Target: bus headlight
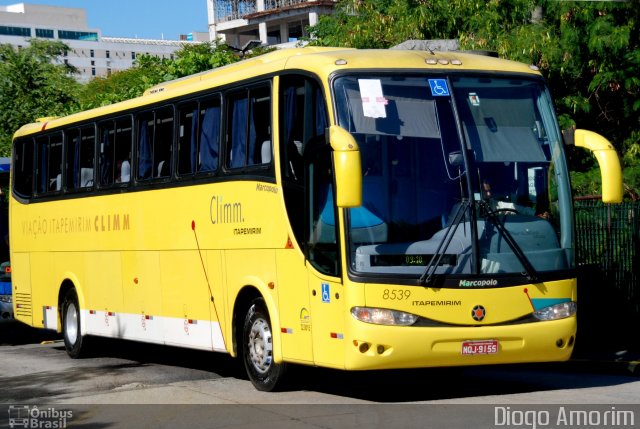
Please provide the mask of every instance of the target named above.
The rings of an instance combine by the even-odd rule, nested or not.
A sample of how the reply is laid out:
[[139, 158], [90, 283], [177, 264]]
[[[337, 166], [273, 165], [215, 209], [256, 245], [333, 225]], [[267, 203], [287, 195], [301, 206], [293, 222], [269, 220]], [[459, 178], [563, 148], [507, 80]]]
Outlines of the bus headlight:
[[2, 302], [10, 304], [12, 303], [12, 295], [0, 295], [0, 302]]
[[392, 325], [409, 326], [414, 324], [417, 320], [419, 316], [408, 313], [392, 310], [379, 308], [359, 307], [352, 307], [351, 312], [352, 316], [357, 320], [367, 323], [383, 325]]
[[534, 312], [533, 314], [535, 318], [545, 321], [562, 319], [570, 317], [576, 314], [577, 308], [576, 302], [570, 301], [543, 308]]

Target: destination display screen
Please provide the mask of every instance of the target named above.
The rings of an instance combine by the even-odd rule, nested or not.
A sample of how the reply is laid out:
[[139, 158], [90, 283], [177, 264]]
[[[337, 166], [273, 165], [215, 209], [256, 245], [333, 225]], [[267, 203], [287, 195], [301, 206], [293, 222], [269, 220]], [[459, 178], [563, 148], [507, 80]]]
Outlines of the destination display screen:
[[[370, 263], [372, 267], [375, 266], [426, 266], [431, 260], [433, 256], [432, 254], [389, 254], [387, 255], [371, 255]], [[444, 254], [440, 260], [438, 265], [456, 265], [457, 261], [457, 255], [453, 254]]]

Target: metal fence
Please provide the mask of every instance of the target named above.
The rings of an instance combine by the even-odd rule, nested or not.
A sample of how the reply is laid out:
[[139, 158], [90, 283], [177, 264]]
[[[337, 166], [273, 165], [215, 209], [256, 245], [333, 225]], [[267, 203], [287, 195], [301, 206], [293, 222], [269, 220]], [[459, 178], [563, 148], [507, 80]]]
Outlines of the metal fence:
[[575, 201], [576, 233], [576, 257], [579, 268], [578, 278], [579, 282], [579, 338], [586, 338], [585, 342], [616, 349], [629, 348], [640, 349], [640, 202], [627, 202], [619, 204], [604, 204], [600, 201], [592, 200]]

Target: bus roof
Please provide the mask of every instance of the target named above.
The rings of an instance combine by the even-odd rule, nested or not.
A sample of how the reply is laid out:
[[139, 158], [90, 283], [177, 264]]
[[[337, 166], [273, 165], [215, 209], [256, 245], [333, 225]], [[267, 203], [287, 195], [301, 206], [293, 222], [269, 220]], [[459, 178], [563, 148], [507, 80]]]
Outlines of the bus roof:
[[204, 72], [159, 84], [147, 90], [142, 96], [121, 102], [59, 118], [48, 118], [44, 121], [25, 125], [16, 132], [14, 138], [53, 128], [151, 104], [174, 98], [180, 95], [196, 92], [287, 69], [311, 71], [324, 80], [335, 71], [354, 69], [362, 70], [371, 69], [391, 70], [396, 69], [433, 71], [440, 72], [456, 70], [516, 73], [540, 75], [536, 68], [522, 63], [486, 56], [456, 51], [444, 52], [435, 52], [411, 50], [361, 50], [346, 48], [306, 47], [302, 48], [283, 49]]

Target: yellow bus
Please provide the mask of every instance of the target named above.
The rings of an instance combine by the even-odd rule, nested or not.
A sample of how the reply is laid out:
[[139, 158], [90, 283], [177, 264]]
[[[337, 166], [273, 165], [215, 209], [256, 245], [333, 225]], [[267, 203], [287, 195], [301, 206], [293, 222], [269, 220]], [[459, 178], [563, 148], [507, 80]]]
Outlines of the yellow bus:
[[[29, 325], [62, 331], [67, 351], [72, 358], [81, 357], [92, 335], [216, 351], [241, 358], [255, 388], [268, 391], [279, 387], [289, 363], [358, 370], [567, 360], [576, 339], [576, 287], [572, 201], [562, 139], [550, 97], [539, 71], [527, 65], [469, 53], [304, 48], [279, 51], [152, 88], [139, 98], [61, 118], [48, 118], [21, 128], [14, 137], [10, 215], [15, 317]], [[611, 202], [622, 198], [618, 159], [611, 145], [597, 134], [576, 130], [574, 144], [594, 150], [603, 168], [603, 198]]]

